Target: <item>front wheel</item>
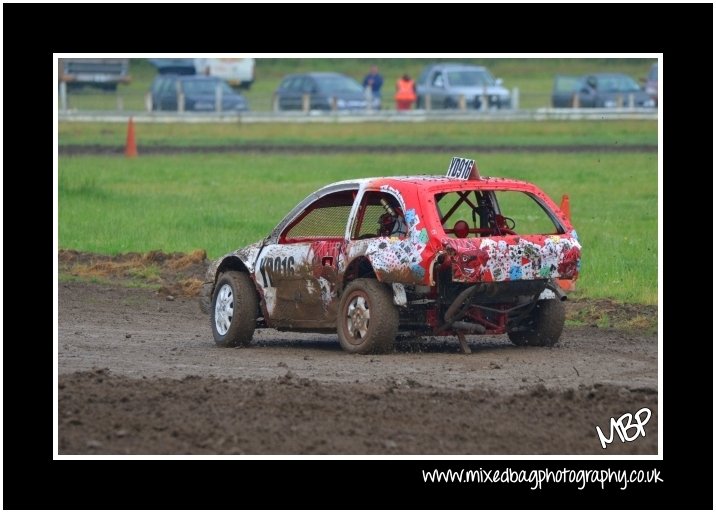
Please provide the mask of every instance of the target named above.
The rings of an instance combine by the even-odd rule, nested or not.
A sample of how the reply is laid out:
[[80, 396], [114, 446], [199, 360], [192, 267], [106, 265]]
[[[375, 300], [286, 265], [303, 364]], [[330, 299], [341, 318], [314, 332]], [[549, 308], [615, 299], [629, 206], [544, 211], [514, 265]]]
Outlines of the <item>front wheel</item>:
[[541, 300], [537, 304], [526, 322], [515, 330], [508, 333], [509, 338], [515, 345], [522, 346], [554, 346], [558, 341], [562, 333], [566, 315], [566, 311], [563, 302], [557, 299]]
[[214, 339], [217, 345], [223, 347], [233, 347], [237, 345], [248, 345], [252, 338], [255, 329], [258, 304], [255, 288], [249, 276], [245, 273], [231, 271], [220, 274], [212, 298], [210, 322]]
[[392, 351], [398, 328], [399, 318], [397, 307], [393, 303], [391, 293], [384, 285], [373, 279], [360, 278], [353, 281], [346, 288], [341, 298], [338, 312], [337, 327], [340, 344], [346, 352], [362, 354], [373, 353], [383, 353]]

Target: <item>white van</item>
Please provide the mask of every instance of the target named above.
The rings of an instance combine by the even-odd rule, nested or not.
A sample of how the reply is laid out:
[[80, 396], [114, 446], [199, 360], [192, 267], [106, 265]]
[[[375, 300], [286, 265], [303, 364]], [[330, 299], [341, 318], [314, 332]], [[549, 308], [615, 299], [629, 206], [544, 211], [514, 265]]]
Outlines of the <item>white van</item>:
[[243, 89], [249, 89], [254, 80], [255, 59], [251, 58], [219, 58], [215, 59], [201, 58], [193, 59], [197, 75], [206, 75], [220, 77], [227, 81], [230, 85], [239, 87]]

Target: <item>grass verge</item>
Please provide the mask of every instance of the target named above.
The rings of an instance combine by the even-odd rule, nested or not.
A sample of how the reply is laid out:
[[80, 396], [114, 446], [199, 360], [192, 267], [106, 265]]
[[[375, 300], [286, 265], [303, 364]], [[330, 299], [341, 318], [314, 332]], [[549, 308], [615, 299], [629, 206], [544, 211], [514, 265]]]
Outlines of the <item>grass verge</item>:
[[[59, 247], [108, 254], [157, 249], [188, 252], [203, 247], [213, 258], [264, 237], [297, 202], [327, 183], [348, 178], [414, 173], [443, 173], [447, 157], [443, 154], [368, 155], [364, 154], [312, 155], [203, 154], [197, 155], [156, 156], [127, 159], [120, 157], [63, 157], [59, 159]], [[535, 182], [557, 201], [563, 193], [570, 193], [573, 221], [584, 247], [578, 297], [606, 297], [628, 302], [657, 304], [657, 156], [649, 154], [495, 154], [475, 155], [485, 175], [514, 177]]]

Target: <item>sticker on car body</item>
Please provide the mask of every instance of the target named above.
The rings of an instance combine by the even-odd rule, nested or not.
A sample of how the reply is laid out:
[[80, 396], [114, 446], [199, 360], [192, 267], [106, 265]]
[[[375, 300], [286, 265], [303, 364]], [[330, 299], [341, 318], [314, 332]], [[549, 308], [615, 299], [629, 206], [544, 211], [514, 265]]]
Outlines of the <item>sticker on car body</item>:
[[475, 166], [475, 160], [471, 159], [457, 157], [453, 157], [447, 171], [445, 177], [462, 180], [468, 180]]

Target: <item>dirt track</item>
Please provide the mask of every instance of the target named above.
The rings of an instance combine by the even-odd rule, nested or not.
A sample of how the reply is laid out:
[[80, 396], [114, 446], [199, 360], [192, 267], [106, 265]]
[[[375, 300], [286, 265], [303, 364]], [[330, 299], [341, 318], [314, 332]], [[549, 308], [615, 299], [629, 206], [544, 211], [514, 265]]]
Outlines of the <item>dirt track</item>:
[[[590, 327], [566, 328], [558, 348], [516, 348], [504, 337], [469, 337], [473, 355], [459, 355], [457, 341], [450, 338], [399, 341], [394, 354], [375, 356], [347, 355], [340, 350], [336, 335], [298, 335], [260, 329], [251, 348], [224, 349], [214, 346], [207, 317], [199, 312], [196, 298], [180, 297], [167, 301], [167, 296], [148, 289], [65, 281], [59, 285], [59, 454], [613, 454], [626, 453], [655, 454], [657, 450], [657, 339], [655, 335]], [[616, 441], [602, 451], [594, 426], [608, 430], [609, 419], [647, 406], [653, 414], [645, 429], [647, 435], [627, 444]]]

